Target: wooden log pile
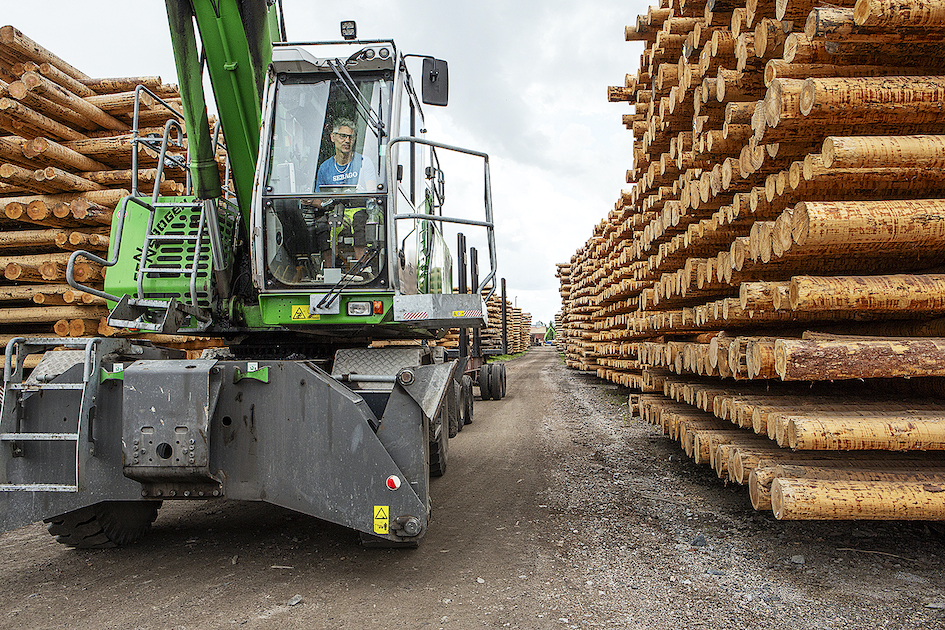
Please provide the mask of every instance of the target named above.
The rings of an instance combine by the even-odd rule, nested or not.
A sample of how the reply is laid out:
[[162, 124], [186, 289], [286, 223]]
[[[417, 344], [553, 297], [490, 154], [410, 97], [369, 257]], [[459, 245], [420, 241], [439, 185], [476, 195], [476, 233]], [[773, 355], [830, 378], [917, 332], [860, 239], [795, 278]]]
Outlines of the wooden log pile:
[[664, 0], [626, 29], [626, 40], [644, 42], [639, 69], [608, 90], [608, 99], [634, 107], [622, 120], [634, 137], [634, 156], [626, 177], [631, 185], [570, 261], [560, 265], [563, 347], [568, 367], [585, 370], [641, 392], [630, 397], [633, 410], [678, 441], [694, 460], [712, 465], [721, 477], [749, 486], [753, 505], [784, 519], [945, 519], [945, 298], [945, 270], [941, 262], [945, 233], [945, 1], [847, 0], [828, 4], [808, 1]]
[[[483, 355], [488, 356], [502, 355], [502, 301], [500, 293], [496, 292], [490, 296], [486, 302], [488, 317], [488, 325], [480, 329], [480, 349]], [[508, 353], [513, 354], [527, 351], [529, 344], [529, 329], [532, 315], [513, 306], [512, 302], [506, 300], [506, 318]], [[460, 329], [454, 328], [449, 330], [436, 344], [454, 350], [460, 346]], [[472, 335], [470, 330], [469, 342], [471, 348], [472, 340]], [[488, 292], [488, 288], [483, 291], [483, 299]], [[454, 287], [454, 292], [460, 291]]]
[[[135, 88], [141, 84], [178, 111], [182, 110], [177, 86], [164, 84], [159, 77], [91, 78], [11, 26], [0, 27], [0, 273], [0, 335], [79, 336], [113, 335], [119, 332], [106, 326], [107, 307], [103, 299], [71, 288], [66, 282], [66, 267], [71, 252], [82, 249], [107, 257], [112, 214], [119, 202], [133, 190], [131, 163], [134, 146], [131, 141]], [[174, 115], [156, 99], [145, 94], [139, 113], [139, 134], [163, 134], [164, 123]], [[150, 195], [157, 177], [157, 152], [139, 144], [138, 190]], [[180, 168], [166, 167], [158, 185], [163, 195], [184, 193], [186, 173]], [[90, 287], [102, 289], [104, 279], [102, 266], [82, 260], [75, 267], [75, 278]], [[174, 337], [162, 340], [192, 346], [195, 340]]]

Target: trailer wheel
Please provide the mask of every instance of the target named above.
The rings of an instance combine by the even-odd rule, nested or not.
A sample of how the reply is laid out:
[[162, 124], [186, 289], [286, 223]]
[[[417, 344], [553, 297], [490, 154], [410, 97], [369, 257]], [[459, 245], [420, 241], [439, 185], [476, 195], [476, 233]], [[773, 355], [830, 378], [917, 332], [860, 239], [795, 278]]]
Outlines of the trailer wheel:
[[489, 376], [489, 387], [491, 395], [494, 400], [501, 400], [503, 396], [502, 387], [502, 377], [501, 373], [503, 366], [502, 364], [492, 364]]
[[131, 544], [139, 539], [156, 519], [158, 510], [161, 505], [161, 501], [114, 501], [100, 503], [44, 520], [48, 525], [48, 531], [61, 544], [71, 547], [83, 549], [99, 549]]
[[448, 423], [449, 421], [446, 412], [441, 410], [436, 423], [431, 429], [431, 439], [429, 443], [429, 471], [431, 476], [438, 477], [445, 475], [447, 461], [449, 432]]
[[483, 364], [479, 371], [478, 382], [480, 393], [481, 400], [488, 400], [493, 396], [490, 388], [492, 368], [492, 364]]
[[506, 364], [502, 363], [500, 369], [501, 379], [501, 398], [505, 398], [507, 391], [507, 379]]
[[462, 378], [462, 398], [464, 410], [464, 420], [467, 425], [473, 423], [474, 403], [473, 384], [471, 376], [465, 375]]
[[455, 400], [456, 404], [456, 415], [458, 426], [458, 431], [462, 431], [466, 423], [466, 413], [467, 409], [465, 391], [461, 377], [459, 381], [456, 382], [455, 386], [457, 393]]
[[462, 428], [463, 422], [461, 416], [462, 411], [461, 404], [461, 388], [458, 382], [452, 381], [449, 388], [448, 399], [446, 403], [448, 407], [449, 433], [449, 438], [454, 438]]

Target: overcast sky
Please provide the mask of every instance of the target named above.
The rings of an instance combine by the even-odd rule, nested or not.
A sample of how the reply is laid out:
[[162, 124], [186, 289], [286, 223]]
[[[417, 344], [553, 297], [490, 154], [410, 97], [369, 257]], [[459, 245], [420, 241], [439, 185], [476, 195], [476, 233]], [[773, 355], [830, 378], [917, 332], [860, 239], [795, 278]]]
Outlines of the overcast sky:
[[[283, 0], [288, 38], [293, 42], [338, 39], [341, 19], [357, 20], [359, 37], [367, 39], [393, 38], [402, 51], [435, 56], [449, 62], [450, 99], [448, 108], [426, 108], [428, 138], [483, 151], [490, 155], [500, 277], [506, 277], [509, 298], [533, 315], [533, 321], [549, 321], [561, 307], [554, 264], [566, 261], [590, 237], [593, 227], [614, 207], [632, 160], [632, 135], [621, 123], [621, 115], [632, 110], [624, 103], [607, 103], [606, 86], [623, 84], [624, 74], [637, 72], [642, 45], [624, 41], [624, 27], [650, 6], [642, 0], [571, 0], [458, 2], [447, 0], [354, 0], [328, 3], [311, 0]], [[0, 20], [17, 28], [92, 77], [161, 75], [167, 83], [177, 83], [162, 0], [38, 0], [5, 4]], [[481, 206], [481, 165], [469, 161], [453, 164], [447, 174], [447, 214], [452, 204]]]

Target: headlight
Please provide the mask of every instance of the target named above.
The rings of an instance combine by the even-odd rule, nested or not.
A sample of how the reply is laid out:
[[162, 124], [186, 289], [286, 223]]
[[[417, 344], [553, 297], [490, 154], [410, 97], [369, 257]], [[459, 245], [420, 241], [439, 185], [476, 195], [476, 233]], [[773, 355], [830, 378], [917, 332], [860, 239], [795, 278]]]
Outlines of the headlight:
[[350, 316], [368, 316], [372, 314], [372, 302], [351, 301], [347, 303], [347, 314]]

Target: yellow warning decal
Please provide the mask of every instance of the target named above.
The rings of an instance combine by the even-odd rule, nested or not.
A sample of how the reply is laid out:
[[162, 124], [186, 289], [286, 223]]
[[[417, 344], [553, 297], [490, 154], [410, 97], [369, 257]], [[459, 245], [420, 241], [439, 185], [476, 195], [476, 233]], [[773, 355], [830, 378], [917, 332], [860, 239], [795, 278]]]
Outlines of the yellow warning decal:
[[452, 313], [452, 317], [465, 317], [466, 315], [466, 311], [453, 311]]
[[387, 535], [389, 532], [389, 506], [374, 506], [373, 520], [374, 526], [374, 533], [383, 535]]
[[320, 320], [320, 314], [310, 314], [309, 305], [307, 304], [303, 304], [301, 305], [293, 305], [291, 311], [291, 318], [293, 321], [304, 320]]

